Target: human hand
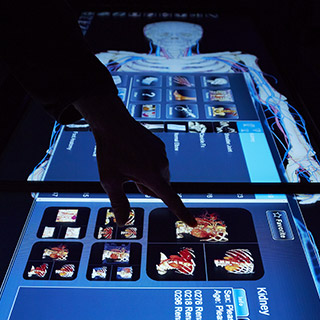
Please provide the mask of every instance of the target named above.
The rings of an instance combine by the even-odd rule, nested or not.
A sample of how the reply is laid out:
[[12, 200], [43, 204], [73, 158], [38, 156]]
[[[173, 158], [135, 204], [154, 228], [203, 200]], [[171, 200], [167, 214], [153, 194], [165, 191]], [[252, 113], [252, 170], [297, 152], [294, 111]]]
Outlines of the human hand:
[[169, 163], [166, 155], [165, 146], [163, 142], [131, 117], [119, 97], [101, 93], [99, 94], [81, 99], [75, 103], [75, 106], [80, 112], [91, 126], [96, 141], [97, 153], [97, 159], [101, 183], [104, 189], [108, 194], [113, 208], [116, 219], [118, 225], [122, 226], [127, 222], [130, 209], [130, 205], [123, 189], [123, 184], [130, 180], [135, 182], [141, 193], [155, 197], [160, 198], [178, 218], [191, 226], [196, 226], [196, 220], [187, 210], [178, 195], [175, 193], [170, 185]]

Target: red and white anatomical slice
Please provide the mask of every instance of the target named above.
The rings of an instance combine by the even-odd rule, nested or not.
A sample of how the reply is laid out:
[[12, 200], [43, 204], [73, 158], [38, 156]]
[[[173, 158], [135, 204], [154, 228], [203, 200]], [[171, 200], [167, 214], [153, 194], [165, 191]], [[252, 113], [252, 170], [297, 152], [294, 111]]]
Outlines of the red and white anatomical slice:
[[36, 276], [40, 278], [44, 278], [47, 272], [48, 266], [48, 264], [43, 264], [39, 267], [36, 267], [36, 269], [33, 265], [28, 273], [28, 277]]
[[225, 255], [223, 259], [216, 259], [215, 258], [214, 263], [216, 267], [224, 267], [229, 273], [240, 274], [250, 274], [254, 273], [254, 260], [251, 253], [248, 249], [232, 249], [227, 251], [226, 251]]
[[183, 239], [187, 233], [194, 237], [202, 240], [200, 241], [220, 242], [224, 242], [228, 241], [228, 234], [226, 230], [227, 228], [226, 224], [214, 213], [209, 214], [207, 211], [206, 213], [199, 217], [195, 218], [197, 222], [197, 226], [193, 228], [181, 221], [177, 221], [175, 224], [176, 230], [176, 235], [177, 239]]
[[67, 260], [67, 259], [69, 252], [65, 245], [60, 245], [57, 247], [48, 248], [44, 249], [44, 251], [42, 257], [44, 259], [47, 257], [49, 257], [55, 260], [61, 260], [59, 261]]
[[178, 255], [170, 255], [169, 259], [164, 253], [160, 252], [160, 261], [159, 265], [156, 265], [157, 272], [161, 275], [167, 274], [166, 273], [170, 270], [175, 270], [175, 272], [186, 275], [190, 275], [192, 276], [196, 265], [193, 259], [195, 256], [193, 252], [193, 249], [189, 248], [184, 248], [178, 252]]
[[56, 270], [55, 271], [56, 274], [59, 274], [60, 277], [67, 278], [71, 278], [74, 274], [75, 270], [75, 266], [72, 264], [64, 264], [60, 269]]

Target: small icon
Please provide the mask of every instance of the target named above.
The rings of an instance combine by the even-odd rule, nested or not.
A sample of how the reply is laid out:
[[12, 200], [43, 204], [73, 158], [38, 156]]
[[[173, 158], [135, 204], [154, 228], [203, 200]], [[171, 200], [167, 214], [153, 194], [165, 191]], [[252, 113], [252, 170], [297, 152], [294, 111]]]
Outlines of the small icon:
[[181, 118], [185, 119], [187, 118], [191, 119], [195, 119], [199, 117], [198, 106], [196, 105], [191, 104], [189, 105], [167, 105], [167, 118], [173, 118], [177, 119]]
[[190, 117], [195, 118], [197, 117], [188, 106], [183, 106], [179, 105], [175, 107], [175, 110], [183, 116], [181, 117], [186, 117], [184, 118]]
[[133, 92], [132, 96], [132, 100], [137, 101], [160, 101], [161, 99], [161, 90], [159, 89], [134, 89]]
[[149, 92], [151, 93], [147, 92], [143, 92], [142, 95], [143, 96], [147, 97], [152, 98], [156, 96], [155, 92]]

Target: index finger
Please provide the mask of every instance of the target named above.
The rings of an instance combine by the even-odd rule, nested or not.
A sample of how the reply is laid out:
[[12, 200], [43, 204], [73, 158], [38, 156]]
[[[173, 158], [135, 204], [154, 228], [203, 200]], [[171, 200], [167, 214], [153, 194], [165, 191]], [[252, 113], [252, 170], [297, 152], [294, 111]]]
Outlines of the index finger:
[[122, 183], [120, 180], [112, 183], [102, 183], [102, 185], [109, 197], [114, 214], [115, 214], [116, 222], [120, 227], [124, 226], [127, 221], [128, 221], [130, 209], [130, 205], [126, 195], [123, 189]]
[[148, 185], [148, 188], [152, 190], [168, 207], [178, 218], [190, 226], [194, 227], [198, 224], [193, 216], [187, 209], [184, 205], [182, 201], [172, 188], [170, 184], [166, 182], [163, 178], [155, 180], [157, 181], [151, 185]]

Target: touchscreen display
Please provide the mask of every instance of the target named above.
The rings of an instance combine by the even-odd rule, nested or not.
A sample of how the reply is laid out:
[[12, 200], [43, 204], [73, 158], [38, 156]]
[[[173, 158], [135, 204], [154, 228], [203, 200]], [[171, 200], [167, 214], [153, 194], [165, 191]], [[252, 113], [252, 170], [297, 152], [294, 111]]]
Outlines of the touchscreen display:
[[294, 222], [301, 217], [294, 203], [290, 204], [286, 199], [251, 199], [247, 198], [211, 199], [204, 195], [196, 197], [181, 197], [198, 222], [197, 227], [192, 228], [176, 218], [158, 199], [130, 198], [132, 206], [128, 222], [122, 227], [117, 227], [108, 199], [91, 196], [83, 198], [81, 194], [72, 197], [43, 195], [36, 200], [3, 288], [0, 303], [0, 318], [13, 320], [25, 318], [37, 320], [44, 319], [96, 319], [105, 314], [107, 318], [123, 319], [243, 319], [307, 319], [318, 319], [320, 309], [314, 265], [308, 263], [308, 253]]
[[[131, 210], [127, 223], [122, 227], [117, 226], [109, 199], [105, 196], [90, 194], [54, 194], [37, 194], [1, 290], [0, 319], [17, 320], [24, 318], [35, 320], [52, 319], [124, 319], [225, 320], [302, 319], [317, 320], [320, 314], [319, 293], [319, 265], [296, 200], [283, 195], [230, 195], [218, 197], [214, 195], [179, 195], [199, 224], [192, 228], [176, 218], [160, 200], [140, 195], [130, 195]], [[209, 14], [206, 19], [172, 14], [165, 18], [159, 15], [131, 16], [131, 20], [122, 19], [123, 15], [108, 13], [88, 14], [82, 27], [101, 62], [109, 69], [125, 106], [134, 118], [164, 141], [170, 163], [172, 182], [264, 182], [297, 181], [301, 178], [316, 182], [319, 167], [301, 120], [293, 118], [286, 98], [271, 86], [257, 64], [255, 56], [237, 51], [225, 51], [211, 40], [210, 28], [217, 25]], [[50, 157], [34, 173], [38, 178], [42, 169], [45, 173], [40, 179], [50, 181], [98, 181], [95, 141], [87, 123], [82, 121], [62, 127]], [[110, 35], [106, 44], [105, 31], [116, 26], [119, 33]], [[227, 39], [220, 31], [220, 40]], [[140, 33], [142, 37], [129, 36]]]

